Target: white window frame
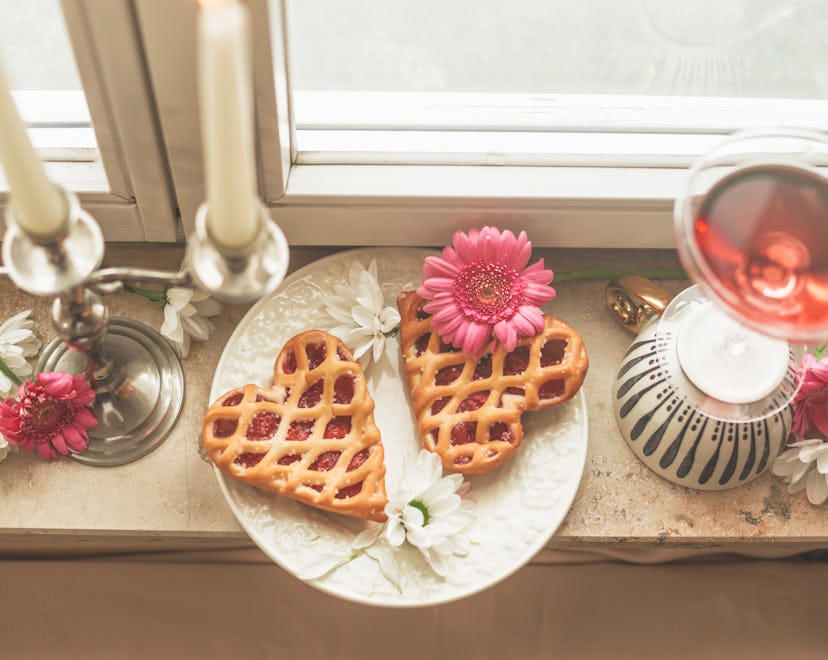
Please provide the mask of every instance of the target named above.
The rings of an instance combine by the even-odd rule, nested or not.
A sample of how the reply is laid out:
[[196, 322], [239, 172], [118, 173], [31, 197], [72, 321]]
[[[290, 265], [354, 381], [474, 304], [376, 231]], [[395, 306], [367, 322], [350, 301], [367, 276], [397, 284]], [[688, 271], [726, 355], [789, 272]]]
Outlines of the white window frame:
[[[292, 245], [441, 245], [457, 230], [490, 223], [506, 228], [528, 230], [536, 246], [585, 247], [673, 248], [672, 210], [691, 160], [733, 129], [777, 124], [782, 116], [790, 126], [828, 131], [828, 102], [686, 99], [675, 98], [501, 95], [500, 103], [476, 103], [471, 113], [468, 94], [435, 104], [433, 95], [376, 94], [367, 105], [366, 94], [289, 93], [285, 1], [247, 0], [253, 14], [255, 90], [261, 195]], [[138, 0], [137, 8], [184, 224], [187, 231], [204, 194], [200, 155], [195, 67], [195, 2], [162, 6], [151, 0]], [[298, 132], [294, 126], [292, 106], [302, 104], [309, 125]], [[481, 152], [474, 144], [498, 143], [496, 151]], [[390, 130], [403, 124], [408, 130]]]
[[[52, 179], [77, 194], [81, 203], [99, 222], [106, 240], [169, 242], [180, 239], [175, 198], [172, 193], [163, 146], [131, 3], [127, 0], [62, 0], [61, 5], [85, 94], [78, 92], [28, 92], [14, 94], [22, 115], [32, 126], [29, 130], [30, 138], [44, 159], [47, 172]], [[9, 186], [0, 176], [0, 207], [6, 208]], [[87, 125], [93, 119], [94, 135]]]

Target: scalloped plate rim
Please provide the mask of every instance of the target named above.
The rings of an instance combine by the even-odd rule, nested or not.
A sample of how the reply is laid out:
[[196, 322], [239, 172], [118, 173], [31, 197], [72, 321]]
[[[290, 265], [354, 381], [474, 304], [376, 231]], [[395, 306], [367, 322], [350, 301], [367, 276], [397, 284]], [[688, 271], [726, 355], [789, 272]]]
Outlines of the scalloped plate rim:
[[[575, 398], [561, 405], [577, 405], [579, 409], [580, 442], [572, 460], [576, 468], [567, 483], [569, 489], [556, 509], [559, 514], [547, 530], [549, 534], [540, 534], [536, 543], [528, 547], [510, 566], [487, 581], [482, 580], [465, 588], [455, 589], [456, 593], [438, 594], [431, 598], [408, 601], [366, 597], [345, 592], [315, 580], [302, 580], [297, 575], [261, 537], [261, 533], [240, 509], [228, 487], [229, 483], [255, 488], [226, 475], [213, 465], [213, 470], [222, 494], [238, 523], [262, 552], [288, 574], [325, 593], [358, 604], [394, 608], [424, 607], [449, 603], [477, 594], [501, 582], [522, 568], [542, 549], [558, 529], [568, 513], [578, 492], [585, 468], [588, 449], [588, 409], [583, 386]], [[388, 248], [374, 247], [353, 249], [334, 253], [308, 263], [287, 276], [277, 288], [257, 301], [238, 322], [237, 326], [225, 344], [215, 369], [216, 375], [221, 372], [235, 342], [247, 331], [247, 327], [258, 314], [285, 288], [333, 262], [349, 261], [356, 257], [386, 256], [390, 253], [399, 252], [407, 255], [434, 256], [439, 255], [439, 251], [425, 248]], [[214, 375], [210, 391], [210, 404], [223, 392], [217, 391], [218, 381]]]

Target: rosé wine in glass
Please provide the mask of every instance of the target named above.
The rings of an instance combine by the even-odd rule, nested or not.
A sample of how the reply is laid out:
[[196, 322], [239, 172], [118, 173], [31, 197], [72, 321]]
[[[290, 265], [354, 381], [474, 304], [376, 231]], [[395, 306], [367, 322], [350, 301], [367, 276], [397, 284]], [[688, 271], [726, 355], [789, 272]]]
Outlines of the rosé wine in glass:
[[693, 223], [693, 235], [710, 285], [717, 290], [723, 301], [752, 325], [764, 327], [772, 334], [786, 338], [820, 336], [828, 329], [828, 184], [817, 175], [805, 170], [783, 165], [758, 165], [735, 171], [715, 184], [703, 201]]

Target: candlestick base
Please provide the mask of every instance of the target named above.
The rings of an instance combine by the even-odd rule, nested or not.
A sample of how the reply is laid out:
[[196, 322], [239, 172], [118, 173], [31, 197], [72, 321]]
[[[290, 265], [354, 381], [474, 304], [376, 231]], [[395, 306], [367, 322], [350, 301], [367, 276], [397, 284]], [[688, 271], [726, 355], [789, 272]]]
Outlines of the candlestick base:
[[[183, 403], [184, 379], [179, 359], [167, 342], [151, 328], [126, 318], [113, 317], [99, 352], [105, 357], [105, 364], [95, 364], [95, 399], [91, 407], [100, 424], [89, 432], [90, 439], [87, 451], [70, 456], [81, 463], [97, 466], [118, 466], [137, 460], [155, 449], [166, 438], [178, 417]], [[70, 348], [58, 337], [43, 349], [36, 371], [60, 371], [73, 374], [87, 373], [89, 366], [87, 354]]]

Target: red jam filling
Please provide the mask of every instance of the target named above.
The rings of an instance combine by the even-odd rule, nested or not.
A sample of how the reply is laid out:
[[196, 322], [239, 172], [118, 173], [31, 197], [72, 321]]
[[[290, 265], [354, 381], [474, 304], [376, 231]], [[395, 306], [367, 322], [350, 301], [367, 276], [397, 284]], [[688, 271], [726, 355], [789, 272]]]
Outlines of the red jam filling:
[[418, 307], [416, 313], [416, 315], [419, 320], [423, 320], [428, 318], [431, 316], [429, 313], [425, 312], [423, 308], [422, 307]]
[[472, 411], [480, 408], [487, 402], [490, 392], [489, 390], [485, 390], [472, 393], [461, 402], [458, 408], [458, 412]]
[[353, 398], [355, 390], [355, 382], [353, 377], [349, 375], [342, 375], [335, 381], [334, 390], [334, 397], [333, 402], [337, 404], [347, 404], [351, 402]]
[[335, 467], [341, 454], [341, 451], [329, 451], [319, 454], [311, 464], [308, 469], [318, 471], [328, 471]]
[[222, 406], [228, 407], [229, 406], [237, 406], [242, 400], [244, 395], [243, 392], [235, 392], [230, 395], [222, 401]]
[[433, 431], [429, 431], [425, 437], [426, 443], [431, 447], [435, 447], [437, 443], [437, 434], [436, 430], [431, 430]]
[[462, 350], [454, 346], [441, 341], [440, 343], [439, 350], [440, 353], [452, 353], [459, 352]]
[[429, 342], [431, 334], [427, 333], [422, 335], [416, 340], [415, 345], [415, 355], [419, 356], [427, 349]]
[[442, 397], [437, 399], [432, 403], [431, 412], [432, 415], [436, 415], [443, 409], [450, 399], [450, 397]]
[[234, 463], [243, 467], [248, 468], [255, 466], [264, 458], [265, 454], [262, 454], [250, 452], [244, 452], [235, 458]]
[[345, 499], [353, 497], [357, 495], [361, 492], [362, 488], [362, 482], [357, 483], [340, 489], [335, 496], [335, 499]]
[[306, 350], [308, 361], [308, 368], [313, 369], [319, 366], [326, 358], [326, 348], [324, 344], [320, 343], [308, 344]]
[[565, 388], [564, 379], [556, 379], [554, 380], [550, 380], [543, 384], [539, 391], [539, 399], [546, 400], [557, 398], [564, 394]]
[[302, 395], [298, 402], [298, 408], [309, 408], [314, 406], [320, 402], [324, 386], [323, 380], [319, 380], [306, 390]]
[[295, 355], [292, 351], [289, 351], [283, 359], [282, 364], [282, 369], [285, 374], [293, 374], [296, 370], [297, 365]]
[[477, 422], [462, 422], [453, 428], [451, 434], [451, 445], [467, 444], [475, 441], [475, 437], [477, 425]]
[[527, 369], [529, 362], [529, 346], [519, 346], [513, 351], [505, 356], [503, 369], [504, 375], [515, 375], [523, 373]]
[[302, 441], [307, 439], [311, 435], [314, 424], [314, 420], [299, 420], [291, 423], [286, 436], [286, 440], [291, 441]]
[[214, 421], [212, 429], [213, 436], [217, 438], [225, 438], [234, 434], [238, 425], [238, 419], [219, 419]]
[[455, 381], [460, 375], [464, 365], [453, 365], [439, 370], [434, 378], [437, 385], [446, 385]]
[[542, 348], [540, 360], [541, 367], [554, 366], [562, 363], [568, 342], [565, 340], [556, 339], [547, 341]]
[[323, 437], [327, 439], [341, 439], [348, 435], [351, 429], [351, 416], [338, 416], [331, 419], [327, 424], [324, 432]]
[[489, 433], [489, 440], [498, 440], [505, 441], [510, 443], [514, 443], [514, 436], [510, 427], [505, 422], [496, 422], [490, 426]]
[[490, 355], [483, 356], [477, 364], [473, 376], [473, 380], [475, 380], [492, 377], [492, 356]]
[[278, 464], [283, 465], [289, 465], [300, 460], [301, 458], [301, 454], [292, 454], [284, 456], [278, 460]]
[[525, 395], [525, 391], [523, 388], [515, 387], [507, 387], [504, 393], [509, 394], [523, 396]]
[[454, 462], [457, 465], [462, 465], [467, 464], [471, 461], [471, 457], [467, 455], [463, 455], [456, 458]]
[[370, 450], [367, 448], [362, 450], [353, 456], [347, 467], [347, 471], [355, 470], [365, 463], [370, 455]]
[[255, 414], [250, 423], [247, 430], [246, 436], [249, 440], [258, 441], [268, 440], [273, 437], [278, 429], [281, 418], [273, 412], [260, 412]]

